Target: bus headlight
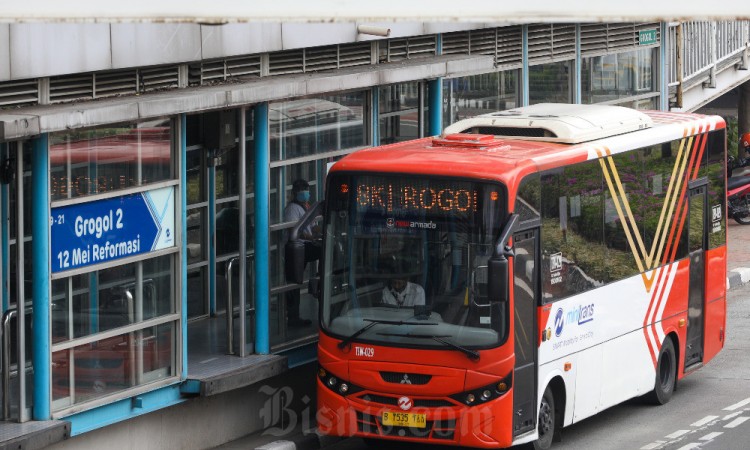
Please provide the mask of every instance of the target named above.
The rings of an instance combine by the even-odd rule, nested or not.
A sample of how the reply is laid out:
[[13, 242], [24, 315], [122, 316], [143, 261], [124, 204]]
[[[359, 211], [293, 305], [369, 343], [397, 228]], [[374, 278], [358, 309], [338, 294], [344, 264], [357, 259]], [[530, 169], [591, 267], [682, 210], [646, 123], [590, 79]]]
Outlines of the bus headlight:
[[491, 401], [500, 397], [507, 393], [512, 384], [512, 373], [490, 385], [452, 395], [450, 397], [468, 406], [473, 406], [485, 403]]
[[363, 389], [331, 373], [322, 367], [319, 367], [318, 372], [318, 378], [323, 385], [330, 390], [340, 395], [345, 396], [362, 391]]

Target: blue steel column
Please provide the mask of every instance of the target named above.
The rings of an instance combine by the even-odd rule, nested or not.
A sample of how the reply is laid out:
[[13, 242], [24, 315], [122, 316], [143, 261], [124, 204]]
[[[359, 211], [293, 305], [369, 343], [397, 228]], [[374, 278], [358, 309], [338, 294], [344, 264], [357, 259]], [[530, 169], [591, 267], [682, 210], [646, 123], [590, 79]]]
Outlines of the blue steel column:
[[428, 96], [429, 118], [429, 136], [436, 136], [442, 133], [442, 79], [439, 78], [434, 80], [430, 80], [428, 83]]
[[582, 68], [581, 45], [581, 25], [576, 23], [575, 42], [575, 60], [574, 83], [574, 104], [582, 104]]
[[[2, 297], [2, 312], [4, 313], [9, 307], [9, 247], [9, 188], [8, 184], [0, 184], [0, 222], [1, 220], [0, 229], [0, 294]], [[4, 160], [8, 157], [7, 152], [7, 144], [3, 143], [0, 146], [0, 161]]]
[[[660, 22], [660, 45], [659, 49], [660, 53], [659, 62], [659, 75], [660, 105], [660, 109], [664, 111], [669, 111], [668, 101], [667, 70], [666, 38], [668, 31], [668, 26], [667, 22]], [[672, 61], [674, 64], [676, 61]]]
[[[428, 134], [431, 136], [436, 136], [442, 133], [442, 78], [436, 78], [438, 79], [428, 81], [428, 95], [429, 123]], [[442, 55], [442, 35], [438, 34], [437, 39], [437, 54]]]
[[268, 102], [254, 106], [254, 127], [255, 139], [254, 143], [255, 151], [255, 231], [255, 251], [254, 255], [255, 275], [256, 325], [256, 354], [268, 354], [270, 350], [269, 325], [269, 305], [270, 301], [269, 284], [269, 233], [270, 163], [269, 133], [268, 124]]
[[187, 187], [186, 126], [186, 114], [182, 113], [179, 117], [178, 128], [178, 162], [180, 185], [179, 183], [180, 195], [180, 224], [182, 241], [181, 243], [180, 274], [181, 286], [180, 293], [181, 309], [180, 336], [182, 341], [181, 362], [181, 379], [186, 379], [188, 371], [188, 350], [187, 309], [187, 262], [188, 258], [187, 241]]
[[371, 89], [371, 93], [372, 105], [371, 109], [372, 115], [372, 122], [371, 120], [372, 130], [371, 134], [372, 140], [372, 146], [377, 146], [380, 144], [379, 141], [379, 87], [377, 86]]
[[528, 39], [528, 25], [522, 25], [522, 74], [521, 79], [522, 90], [521, 103], [523, 107], [529, 105], [529, 62]]
[[[32, 172], [32, 228], [33, 238], [32, 243], [33, 291], [33, 346], [32, 355], [34, 371], [33, 402], [33, 420], [49, 420], [51, 403], [51, 371], [50, 292], [50, 226], [49, 222], [50, 212], [48, 134], [43, 134], [33, 141]], [[19, 238], [19, 245], [23, 245], [23, 240]], [[18, 185], [22, 186], [22, 180], [18, 180]]]

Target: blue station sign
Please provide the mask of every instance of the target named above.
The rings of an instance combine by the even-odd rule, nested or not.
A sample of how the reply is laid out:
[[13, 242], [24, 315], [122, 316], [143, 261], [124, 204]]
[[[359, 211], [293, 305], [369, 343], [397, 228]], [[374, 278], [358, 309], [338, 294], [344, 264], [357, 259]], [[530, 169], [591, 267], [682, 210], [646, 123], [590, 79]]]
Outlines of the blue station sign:
[[112, 198], [53, 208], [51, 210], [51, 265], [53, 273], [65, 271], [103, 263], [175, 246], [174, 230], [174, 186]]

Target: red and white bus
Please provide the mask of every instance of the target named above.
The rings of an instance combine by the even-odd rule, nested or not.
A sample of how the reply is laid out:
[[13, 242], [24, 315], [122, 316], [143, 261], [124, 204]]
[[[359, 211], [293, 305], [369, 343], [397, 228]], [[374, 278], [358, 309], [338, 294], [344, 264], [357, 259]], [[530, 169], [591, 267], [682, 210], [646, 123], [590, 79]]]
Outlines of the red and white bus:
[[[642, 395], [660, 405], [669, 401], [677, 381], [713, 358], [724, 345], [726, 278], [725, 123], [718, 117], [679, 113], [637, 111], [614, 106], [542, 104], [465, 119], [447, 128], [441, 136], [357, 151], [333, 165], [327, 180], [321, 264], [318, 396], [318, 427], [324, 434], [363, 437], [369, 441], [398, 440], [496, 449], [529, 442], [536, 448], [550, 448], [562, 428], [628, 399]], [[409, 280], [412, 299], [393, 303], [395, 278]]]

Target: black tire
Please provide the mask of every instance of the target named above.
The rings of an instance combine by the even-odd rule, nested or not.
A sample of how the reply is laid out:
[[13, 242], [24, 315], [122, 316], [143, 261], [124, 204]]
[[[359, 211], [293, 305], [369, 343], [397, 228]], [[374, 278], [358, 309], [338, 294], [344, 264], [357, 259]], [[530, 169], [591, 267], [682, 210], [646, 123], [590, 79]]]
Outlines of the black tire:
[[[741, 210], [737, 212], [733, 215], [733, 219], [738, 223], [742, 225], [750, 225], [750, 196], [744, 195], [733, 203], [737, 207]], [[734, 210], [737, 211], [737, 209]]]
[[662, 405], [669, 402], [674, 392], [676, 384], [676, 369], [677, 365], [676, 354], [673, 342], [671, 338], [666, 338], [661, 348], [656, 369], [655, 384], [654, 390], [648, 395], [647, 399], [653, 404], [658, 405]]
[[538, 418], [538, 430], [539, 436], [537, 440], [533, 442], [533, 446], [534, 450], [547, 450], [551, 448], [554, 437], [557, 431], [558, 422], [556, 417], [555, 400], [551, 389], [548, 385], [544, 393], [540, 404]]

